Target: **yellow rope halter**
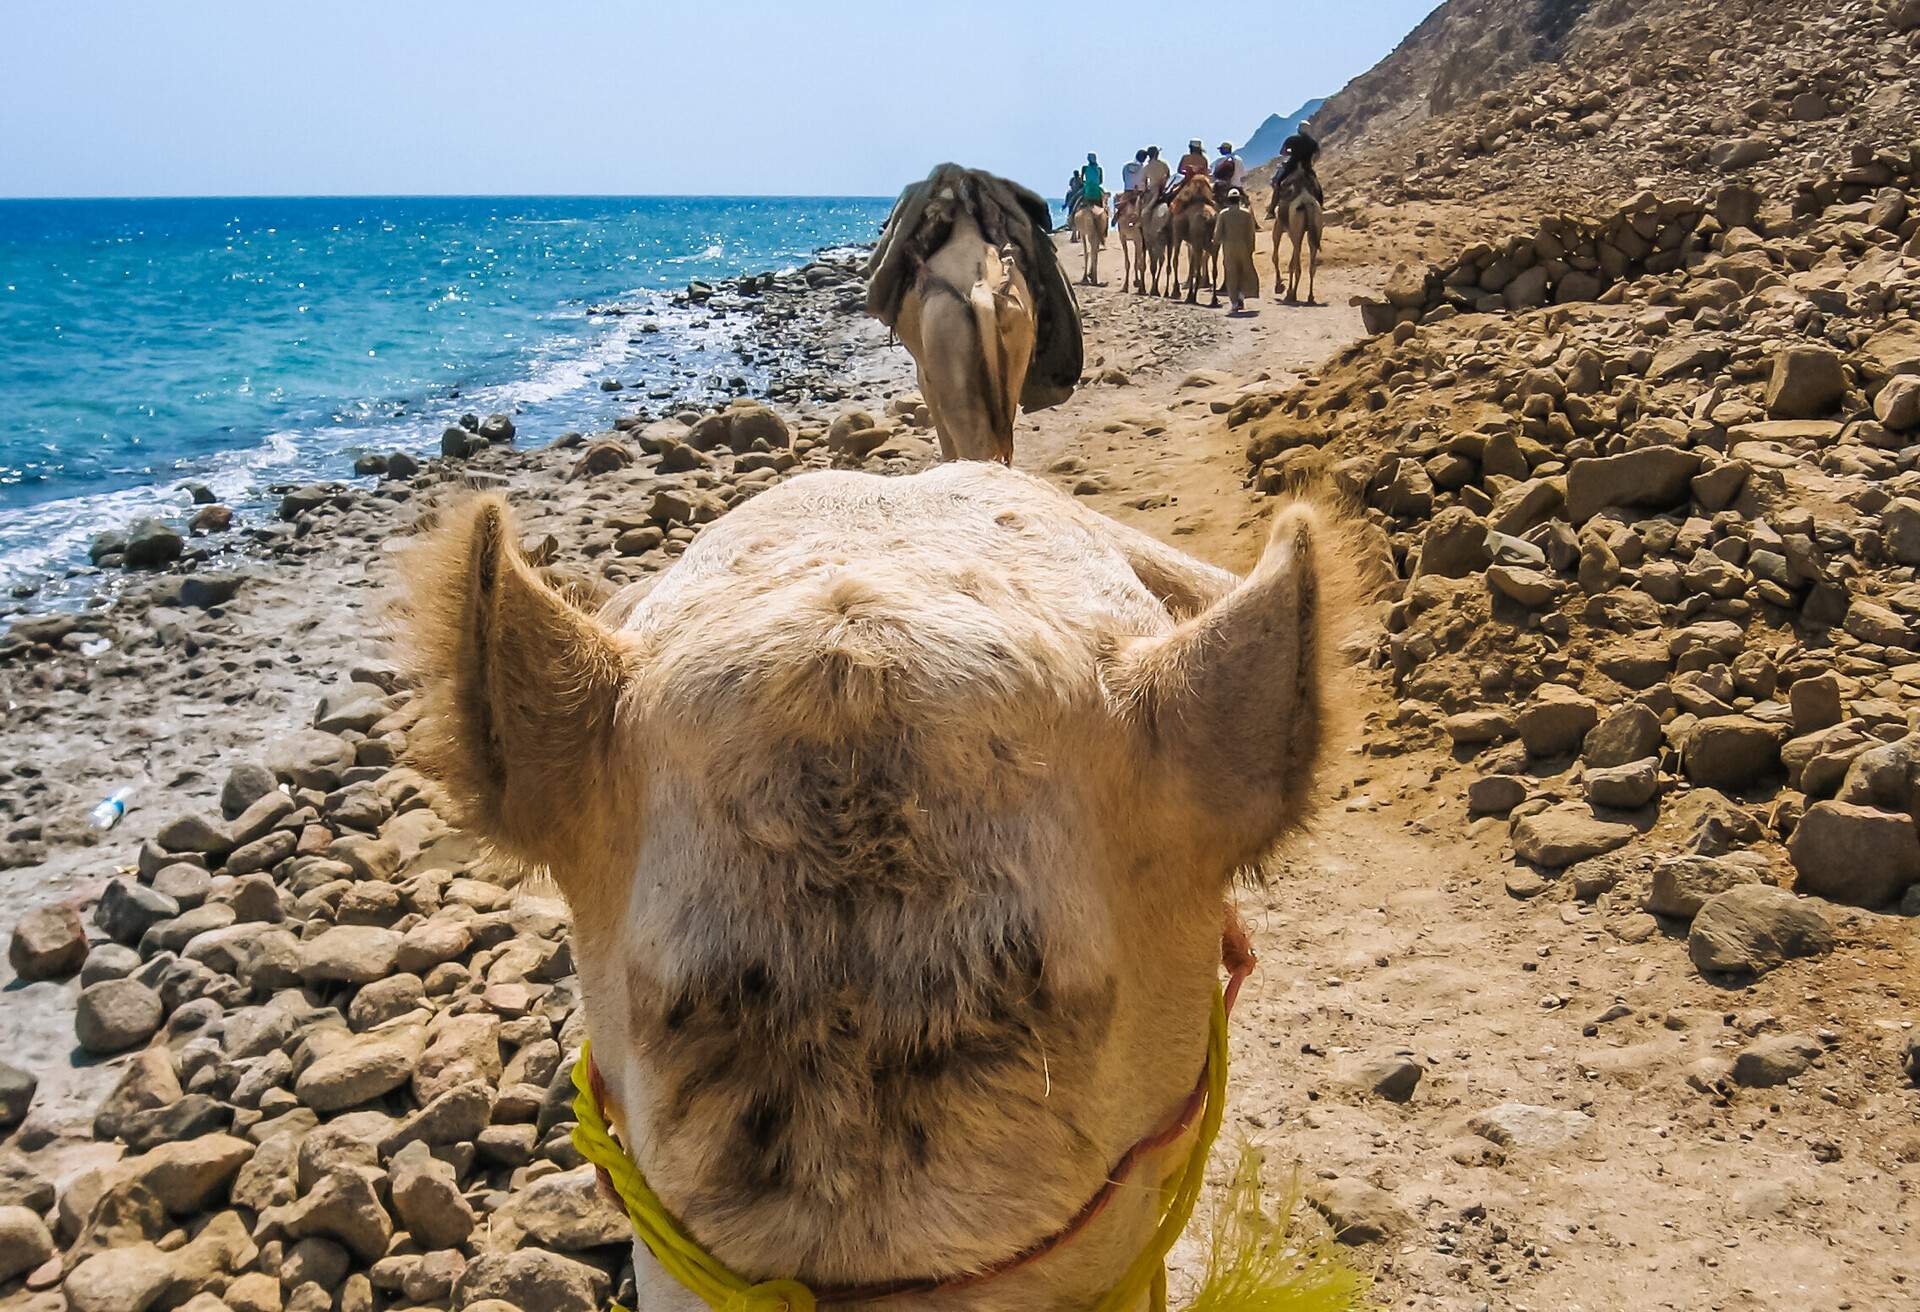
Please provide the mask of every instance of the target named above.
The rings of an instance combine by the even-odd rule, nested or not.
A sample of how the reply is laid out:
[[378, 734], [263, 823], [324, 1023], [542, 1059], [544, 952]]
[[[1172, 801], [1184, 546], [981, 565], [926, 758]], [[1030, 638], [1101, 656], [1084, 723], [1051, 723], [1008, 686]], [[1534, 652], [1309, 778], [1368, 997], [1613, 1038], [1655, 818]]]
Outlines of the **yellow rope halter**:
[[[814, 1312], [817, 1297], [804, 1283], [789, 1278], [750, 1283], [699, 1246], [655, 1194], [637, 1166], [613, 1137], [592, 1088], [589, 1047], [585, 1044], [574, 1068], [576, 1126], [572, 1140], [583, 1157], [607, 1174], [622, 1201], [636, 1234], [668, 1274], [718, 1312]], [[1207, 1161], [1223, 1120], [1229, 1056], [1228, 1019], [1224, 994], [1216, 989], [1208, 1042], [1205, 1103], [1196, 1139], [1185, 1165], [1165, 1184], [1166, 1208], [1149, 1243], [1127, 1268], [1116, 1285], [1093, 1306], [1092, 1312], [1130, 1312], [1145, 1294], [1154, 1312], [1165, 1312], [1167, 1301], [1165, 1258], [1190, 1221], [1204, 1182]]]

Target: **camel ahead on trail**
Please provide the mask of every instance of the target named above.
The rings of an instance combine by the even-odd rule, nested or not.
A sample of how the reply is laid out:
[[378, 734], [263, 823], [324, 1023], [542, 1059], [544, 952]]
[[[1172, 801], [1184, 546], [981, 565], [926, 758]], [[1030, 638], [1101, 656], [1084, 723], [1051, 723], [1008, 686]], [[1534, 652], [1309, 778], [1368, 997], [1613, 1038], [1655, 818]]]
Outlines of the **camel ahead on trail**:
[[1104, 193], [1098, 202], [1083, 202], [1073, 215], [1073, 227], [1082, 247], [1083, 273], [1080, 282], [1084, 285], [1103, 285], [1099, 279], [1099, 257], [1107, 238], [1109, 227], [1108, 201]]
[[[1276, 291], [1284, 284], [1286, 303], [1296, 304], [1302, 265], [1303, 240], [1309, 247], [1307, 304], [1314, 305], [1318, 260], [1324, 232], [1324, 206], [1313, 190], [1311, 173], [1296, 174], [1275, 191], [1266, 213], [1275, 219], [1272, 252], [1272, 262]], [[1284, 228], [1291, 240], [1291, 257], [1288, 276], [1282, 280], [1280, 235]]]
[[[1204, 1132], [1180, 1121], [1224, 1024], [1216, 991], [1231, 878], [1304, 821], [1326, 734], [1332, 610], [1322, 574], [1337, 561], [1319, 511], [1281, 508], [1253, 573], [1241, 580], [1093, 512], [1044, 482], [991, 464], [957, 463], [902, 478], [823, 470], [771, 487], [706, 527], [668, 572], [587, 612], [541, 578], [497, 494], [449, 514], [408, 571], [411, 664], [422, 701], [410, 745], [473, 834], [554, 881], [567, 901], [591, 1049], [579, 1081], [673, 1226], [739, 1282], [784, 1282], [738, 1307], [838, 1305], [885, 1288], [897, 1312], [1093, 1307], [1151, 1247], [1165, 1181]], [[656, 1312], [700, 1312], [702, 1301], [636, 1242], [637, 1306]]]
[[1162, 275], [1166, 278], [1166, 296], [1171, 297], [1178, 294], [1177, 267], [1177, 250], [1172, 211], [1166, 199], [1155, 197], [1148, 204], [1141, 223], [1142, 237], [1149, 267], [1150, 295], [1162, 295]]
[[1016, 414], [1057, 404], [1072, 393], [1082, 369], [1083, 347], [1077, 306], [1051, 237], [1051, 214], [1040, 196], [992, 175], [946, 163], [902, 192], [868, 267], [867, 312], [893, 328], [914, 359], [920, 386], [946, 459], [1011, 462]]
[[1195, 304], [1203, 277], [1210, 286], [1213, 282], [1214, 229], [1217, 211], [1212, 180], [1204, 174], [1194, 174], [1180, 187], [1170, 201], [1175, 247], [1175, 286], [1170, 294], [1178, 294], [1177, 255], [1182, 248], [1187, 252], [1188, 266], [1186, 301]]
[[1115, 226], [1119, 236], [1123, 262], [1122, 286], [1142, 294], [1145, 290], [1144, 272], [1145, 252], [1142, 211], [1143, 192], [1136, 190], [1121, 193], [1115, 200]]

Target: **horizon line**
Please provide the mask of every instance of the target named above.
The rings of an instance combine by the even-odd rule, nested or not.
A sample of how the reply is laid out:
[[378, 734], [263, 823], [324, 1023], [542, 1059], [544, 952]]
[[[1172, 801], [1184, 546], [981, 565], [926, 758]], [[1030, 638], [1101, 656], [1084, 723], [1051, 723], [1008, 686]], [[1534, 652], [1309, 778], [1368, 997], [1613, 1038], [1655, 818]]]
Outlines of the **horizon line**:
[[775, 193], [671, 192], [630, 193], [596, 192], [264, 192], [256, 193], [183, 193], [40, 195], [0, 195], [0, 204], [80, 201], [251, 200], [412, 200], [445, 199], [478, 200], [552, 199], [642, 200], [653, 199], [752, 200], [892, 200], [895, 196], [878, 193], [783, 192]]

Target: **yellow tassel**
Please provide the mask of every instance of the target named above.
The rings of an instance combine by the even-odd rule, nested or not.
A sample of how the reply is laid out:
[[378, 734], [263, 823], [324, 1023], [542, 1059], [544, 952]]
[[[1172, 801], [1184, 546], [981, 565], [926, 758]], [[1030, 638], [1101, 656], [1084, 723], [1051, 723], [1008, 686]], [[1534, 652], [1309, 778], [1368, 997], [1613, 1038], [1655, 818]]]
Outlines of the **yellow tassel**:
[[1302, 1195], [1296, 1174], [1273, 1206], [1266, 1203], [1262, 1152], [1251, 1146], [1243, 1148], [1231, 1187], [1213, 1206], [1205, 1276], [1182, 1312], [1365, 1312], [1375, 1306], [1368, 1300], [1372, 1276], [1356, 1267], [1325, 1226], [1298, 1215]]

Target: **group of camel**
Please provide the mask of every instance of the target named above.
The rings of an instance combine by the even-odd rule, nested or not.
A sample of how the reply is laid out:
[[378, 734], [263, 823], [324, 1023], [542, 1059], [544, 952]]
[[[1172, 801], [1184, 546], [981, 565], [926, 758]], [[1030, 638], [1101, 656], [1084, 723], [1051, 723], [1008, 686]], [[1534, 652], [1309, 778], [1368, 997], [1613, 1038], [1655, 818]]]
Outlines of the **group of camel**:
[[[446, 515], [408, 571], [408, 643], [421, 711], [410, 741], [471, 830], [556, 884], [573, 909], [573, 948], [592, 1045], [576, 1069], [583, 1147], [633, 1218], [638, 1305], [652, 1312], [809, 1312], [817, 1305], [870, 1304], [894, 1312], [1165, 1308], [1164, 1255], [1192, 1211], [1225, 1087], [1226, 1008], [1252, 960], [1229, 901], [1230, 882], [1302, 822], [1325, 739], [1327, 521], [1305, 504], [1278, 512], [1258, 566], [1242, 580], [1090, 510], [1044, 481], [1006, 469], [1017, 402], [1054, 400], [1080, 370], [1080, 327], [1038, 197], [988, 175], [947, 166], [903, 196], [871, 268], [871, 304], [913, 351], [948, 463], [914, 476], [809, 472], [743, 501], [701, 532], [671, 568], [593, 608], [529, 560], [497, 494]], [[1158, 222], [1188, 235], [1190, 291], [1207, 259], [1198, 201]]]
[[[1163, 272], [1168, 298], [1181, 295], [1180, 256], [1186, 254], [1185, 300], [1193, 304], [1202, 285], [1214, 288], [1214, 305], [1218, 304], [1219, 269], [1214, 226], [1223, 200], [1213, 180], [1202, 174], [1189, 175], [1169, 196], [1152, 196], [1134, 189], [1110, 198], [1084, 203], [1073, 212], [1072, 224], [1083, 251], [1082, 285], [1100, 285], [1099, 261], [1110, 226], [1118, 231], [1123, 261], [1121, 284], [1139, 294], [1161, 295]], [[1275, 220], [1271, 255], [1276, 289], [1284, 286], [1286, 303], [1297, 304], [1305, 248], [1308, 304], [1314, 304], [1318, 257], [1324, 229], [1324, 207], [1303, 174], [1297, 174], [1278, 188], [1267, 215]], [[1282, 279], [1280, 234], [1284, 230], [1291, 240], [1291, 258], [1287, 276]]]
[[[897, 203], [869, 266], [868, 312], [892, 328], [912, 356], [944, 458], [1011, 463], [1016, 415], [1063, 401], [1077, 383], [1081, 364], [1078, 309], [1051, 238], [1051, 211], [1031, 190], [978, 171], [942, 164], [924, 181], [908, 188]], [[1211, 178], [1192, 174], [1165, 198], [1130, 190], [1117, 199], [1124, 285], [1139, 294], [1181, 295], [1181, 254], [1185, 253], [1185, 300], [1195, 304], [1203, 284], [1219, 299], [1220, 259], [1215, 236], [1221, 201]], [[1308, 304], [1313, 304], [1325, 213], [1309, 172], [1278, 185], [1266, 212], [1276, 221], [1272, 257], [1276, 285], [1285, 285], [1285, 301], [1296, 304], [1305, 252]], [[1078, 208], [1072, 218], [1083, 249], [1082, 285], [1099, 284], [1098, 263], [1110, 229], [1105, 196]], [[1282, 282], [1280, 229], [1291, 238], [1291, 263]]]

